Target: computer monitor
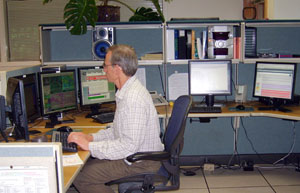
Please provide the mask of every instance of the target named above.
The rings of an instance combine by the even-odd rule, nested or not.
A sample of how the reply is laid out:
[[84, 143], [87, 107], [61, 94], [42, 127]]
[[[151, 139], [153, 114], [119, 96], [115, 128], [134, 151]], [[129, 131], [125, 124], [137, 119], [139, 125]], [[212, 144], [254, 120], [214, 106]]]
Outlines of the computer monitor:
[[77, 96], [76, 79], [76, 75], [75, 70], [67, 70], [63, 71], [48, 71], [39, 73], [39, 88], [41, 104], [41, 112], [43, 116], [49, 116], [50, 122], [46, 123], [46, 128], [53, 128], [55, 125], [63, 123], [72, 122], [72, 120], [65, 121], [59, 121], [58, 118], [63, 112], [72, 110], [77, 109]]
[[272, 110], [278, 110], [283, 111], [287, 110], [280, 106], [284, 104], [286, 100], [287, 101], [293, 99], [295, 83], [296, 73], [296, 63], [272, 62], [256, 62], [255, 71], [254, 83], [253, 90], [253, 97], [259, 97], [261, 101], [265, 101], [267, 104], [271, 105], [269, 109]]
[[38, 96], [38, 84], [36, 72], [31, 74], [30, 74], [14, 77], [23, 81], [25, 94], [26, 107], [27, 119], [29, 123], [33, 122], [38, 118], [41, 116], [40, 111], [39, 101]]
[[80, 102], [81, 106], [90, 106], [91, 112], [88, 116], [91, 116], [97, 114], [101, 104], [115, 101], [115, 95], [116, 89], [114, 84], [108, 81], [104, 71], [103, 72], [103, 67], [87, 67], [83, 68], [79, 68], [78, 70], [79, 90]]
[[6, 113], [5, 98], [4, 96], [0, 95], [0, 131], [3, 138], [7, 143], [8, 141], [5, 131], [6, 129]]
[[232, 91], [231, 86], [231, 67], [232, 65], [231, 60], [189, 60], [189, 91], [190, 95], [195, 96], [205, 96], [205, 101], [207, 106], [214, 106], [214, 96], [218, 95], [221, 96], [231, 95]]
[[0, 143], [0, 176], [1, 192], [30, 192], [35, 193], [39, 192], [48, 193], [64, 193], [64, 182], [63, 163], [61, 143], [22, 143]]
[[7, 105], [11, 107], [11, 111], [9, 115], [13, 128], [12, 132], [13, 136], [16, 140], [20, 140], [25, 139], [23, 140], [29, 141], [29, 136], [28, 125], [26, 108], [25, 101], [25, 97], [23, 81], [12, 77], [10, 77], [7, 82], [7, 88], [6, 95]]

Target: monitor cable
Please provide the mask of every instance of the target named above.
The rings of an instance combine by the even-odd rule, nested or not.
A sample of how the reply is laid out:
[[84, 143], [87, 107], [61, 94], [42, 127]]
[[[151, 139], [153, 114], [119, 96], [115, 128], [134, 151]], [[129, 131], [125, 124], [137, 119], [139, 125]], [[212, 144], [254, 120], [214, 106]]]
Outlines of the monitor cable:
[[231, 157], [228, 162], [227, 167], [227, 168], [232, 169], [233, 169], [232, 165], [231, 167], [232, 161], [235, 157], [237, 158], [237, 162], [239, 166], [238, 169], [239, 169], [241, 164], [239, 163], [241, 163], [240, 158], [240, 156], [238, 152], [237, 140], [238, 138], [238, 128], [235, 128], [233, 124], [233, 118], [231, 118], [231, 126], [233, 130], [234, 136], [234, 148], [233, 153]]
[[288, 155], [283, 156], [283, 157], [273, 163], [273, 165], [275, 165], [281, 161], [284, 161], [286, 158], [290, 156], [294, 149], [296, 141], [296, 134], [295, 121], [292, 121], [293, 128], [292, 126], [293, 132], [293, 142], [288, 153], [286, 154]]
[[160, 65], [158, 65], [159, 75], [160, 75], [162, 90], [165, 98], [166, 96], [166, 92], [164, 88], [164, 84], [162, 76], [162, 71], [161, 73]]
[[243, 118], [241, 118], [241, 124], [245, 134], [246, 138], [251, 146], [252, 149], [258, 157], [259, 159], [268, 164], [273, 164], [263, 159], [255, 148], [253, 143], [249, 137], [248, 133], [244, 125]]

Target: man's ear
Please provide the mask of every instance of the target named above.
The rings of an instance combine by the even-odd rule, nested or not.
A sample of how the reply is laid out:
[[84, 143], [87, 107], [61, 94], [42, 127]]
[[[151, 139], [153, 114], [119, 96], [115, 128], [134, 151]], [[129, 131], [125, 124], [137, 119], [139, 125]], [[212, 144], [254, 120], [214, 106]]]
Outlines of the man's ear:
[[118, 65], [115, 65], [116, 70], [118, 73], [123, 72], [122, 68]]

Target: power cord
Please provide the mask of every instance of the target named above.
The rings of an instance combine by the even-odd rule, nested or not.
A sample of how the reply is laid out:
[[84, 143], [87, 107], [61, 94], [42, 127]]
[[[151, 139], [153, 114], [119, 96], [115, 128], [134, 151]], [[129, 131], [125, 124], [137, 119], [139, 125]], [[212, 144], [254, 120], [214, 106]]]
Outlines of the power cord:
[[296, 140], [296, 134], [295, 123], [294, 121], [292, 122], [293, 128], [292, 126], [293, 132], [293, 142], [289, 151], [287, 155], [284, 156], [278, 160], [273, 163], [273, 165], [275, 165], [281, 161], [285, 160], [288, 156], [289, 157], [292, 152], [293, 152]]
[[264, 162], [268, 164], [273, 164], [267, 161], [262, 158], [254, 147], [254, 145], [252, 141], [250, 139], [248, 135], [248, 133], [244, 125], [243, 119], [241, 116], [241, 124], [244, 131], [246, 137], [251, 146], [252, 149], [259, 158], [260, 159]]

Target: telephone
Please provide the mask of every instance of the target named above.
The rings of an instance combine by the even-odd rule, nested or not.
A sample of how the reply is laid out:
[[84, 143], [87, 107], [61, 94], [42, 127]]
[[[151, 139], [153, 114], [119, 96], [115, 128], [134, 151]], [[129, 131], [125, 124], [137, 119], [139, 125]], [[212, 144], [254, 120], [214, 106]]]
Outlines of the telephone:
[[162, 96], [158, 95], [157, 91], [151, 91], [149, 92], [152, 98], [154, 105], [157, 106], [168, 105], [168, 103], [166, 99]]

